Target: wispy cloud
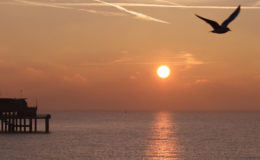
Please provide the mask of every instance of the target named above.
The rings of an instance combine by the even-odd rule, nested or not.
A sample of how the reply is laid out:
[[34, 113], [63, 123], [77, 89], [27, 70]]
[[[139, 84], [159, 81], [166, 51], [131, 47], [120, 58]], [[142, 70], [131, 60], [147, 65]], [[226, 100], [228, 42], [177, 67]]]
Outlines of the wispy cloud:
[[66, 82], [72, 83], [75, 84], [86, 85], [87, 80], [86, 79], [85, 77], [78, 73], [70, 76], [63, 76], [62, 79], [63, 80]]
[[196, 65], [203, 64], [205, 63], [201, 61], [196, 59], [191, 53], [183, 53], [185, 54], [181, 54], [180, 57], [180, 58], [184, 59], [186, 64], [191, 65]]
[[112, 64], [118, 64], [127, 63], [133, 60], [131, 59], [133, 58], [127, 57], [121, 57], [117, 59], [116, 58], [113, 62], [112, 60]]
[[91, 63], [79, 64], [76, 66], [81, 67], [100, 66], [105, 66], [124, 65], [154, 65], [167, 64], [175, 67], [180, 69], [181, 70], [185, 70], [193, 68], [195, 66], [211, 63], [211, 62], [198, 59], [194, 54], [187, 52], [174, 53], [170, 52], [166, 54], [170, 56], [160, 56], [161, 54], [159, 51], [158, 54], [151, 56], [133, 56], [130, 54], [123, 55], [120, 57], [114, 59], [114, 60], [101, 63]]
[[[204, 5], [206, 6], [200, 5], [184, 5], [171, 2], [173, 4], [164, 4], [140, 3], [108, 3], [111, 5], [116, 5], [122, 7], [144, 7], [161, 8], [174, 8], [199, 9], [234, 9], [238, 7], [236, 6], [210, 6]], [[53, 4], [58, 4], [64, 6], [108, 6], [107, 2], [105, 3], [68, 3], [55, 3]], [[254, 5], [250, 6], [242, 6], [243, 9], [260, 9], [260, 4], [259, 2]], [[162, 2], [162, 1], [166, 2], [168, 1], [163, 0], [158, 0]]]
[[64, 6], [51, 3], [46, 3], [36, 2], [24, 0], [15, 0], [13, 1], [17, 2], [29, 5], [38, 6], [49, 7], [56, 8], [69, 9], [73, 9], [70, 7]]
[[259, 6], [260, 8], [260, 0], [256, 2], [255, 5], [255, 6]]
[[63, 9], [69, 9], [78, 11], [85, 12], [93, 14], [98, 14], [106, 16], [124, 16], [124, 14], [116, 12], [103, 11], [99, 11], [91, 9], [83, 9], [73, 8], [73, 6], [65, 5], [64, 6], [61, 2], [60, 4], [58, 3], [49, 3], [51, 2], [46, 3], [38, 2], [23, 0], [14, 0], [14, 1], [25, 5], [38, 6], [43, 7], [47, 7]]
[[[124, 14], [120, 13], [111, 12], [105, 11], [100, 11], [89, 9], [83, 9], [73, 8], [73, 6], [87, 6], [86, 4], [82, 3], [49, 3], [51, 2], [45, 3], [32, 1], [22, 0], [15, 0], [13, 1], [28, 5], [37, 6], [48, 7], [66, 9], [71, 9], [79, 11], [86, 12], [94, 14], [101, 14], [107, 16], [124, 16]], [[98, 0], [93, 0], [97, 2], [98, 2], [104, 6], [111, 6], [116, 8], [119, 9], [119, 10], [129, 14], [134, 15], [138, 18], [146, 20], [153, 21], [161, 23], [169, 24], [170, 23], [159, 19], [157, 19], [152, 17], [141, 13], [126, 9], [127, 8], [122, 7], [119, 5], [102, 1]], [[94, 4], [93, 6], [98, 6], [98, 4]]]
[[17, 3], [13, 2], [0, 2], [0, 5], [15, 5]]
[[[63, 9], [69, 9], [92, 14], [97, 14], [105, 16], [124, 16], [127, 14], [133, 15], [137, 18], [144, 20], [157, 22], [166, 24], [170, 24], [169, 22], [159, 19], [153, 17], [142, 13], [138, 12], [125, 8], [126, 7], [144, 7], [165, 8], [171, 8], [202, 9], [234, 9], [238, 6], [193, 6], [177, 4], [177, 3], [166, 0], [154, 0], [161, 3], [158, 4], [156, 3], [113, 3], [100, 0], [92, 0], [99, 3], [87, 3], [77, 2], [69, 3], [71, 2], [64, 3], [58, 2], [52, 1], [54, 2], [40, 2], [24, 0], [14, 0], [11, 2], [16, 2], [16, 4], [30, 5], [33, 6], [47, 7]], [[78, 8], [81, 7], [100, 7], [98, 6], [107, 7], [113, 7], [124, 13], [107, 11], [103, 11], [85, 8]], [[243, 9], [260, 9], [260, 1], [258, 1], [258, 2], [251, 6], [242, 6]], [[4, 2], [5, 5], [5, 3], [15, 5], [15, 3]]]
[[174, 5], [180, 5], [177, 3], [166, 0], [155, 0], [156, 2], [160, 2], [169, 4]]
[[76, 9], [79, 11], [85, 12], [89, 13], [102, 15], [105, 16], [127, 16], [125, 14], [116, 12], [104, 11], [99, 11], [91, 9]]
[[211, 83], [211, 81], [207, 79], [197, 79], [195, 82], [195, 84], [207, 84]]
[[128, 13], [137, 17], [138, 18], [146, 20], [153, 21], [161, 23], [169, 24], [170, 23], [159, 19], [157, 19], [152, 17], [144, 14], [142, 13], [137, 12], [130, 10], [127, 9], [119, 5], [113, 3], [109, 3], [104, 1], [98, 0], [94, 0], [94, 1], [102, 3], [116, 8], [120, 10], [121, 11]]

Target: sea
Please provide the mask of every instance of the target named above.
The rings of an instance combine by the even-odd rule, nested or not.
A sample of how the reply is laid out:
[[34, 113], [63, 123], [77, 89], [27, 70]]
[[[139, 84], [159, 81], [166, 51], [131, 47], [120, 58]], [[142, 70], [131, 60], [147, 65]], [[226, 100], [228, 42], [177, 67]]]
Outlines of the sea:
[[[35, 134], [0, 134], [0, 160], [260, 160], [260, 112], [178, 112], [118, 111], [57, 111], [51, 112], [52, 116], [50, 122], [50, 134], [41, 133]], [[44, 130], [44, 125], [40, 122], [40, 129]]]

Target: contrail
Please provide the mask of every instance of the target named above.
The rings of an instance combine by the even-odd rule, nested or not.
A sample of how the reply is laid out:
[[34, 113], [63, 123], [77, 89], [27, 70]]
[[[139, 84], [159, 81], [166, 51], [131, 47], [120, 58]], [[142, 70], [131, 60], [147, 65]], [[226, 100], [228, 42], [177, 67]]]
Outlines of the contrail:
[[68, 9], [72, 9], [74, 8], [68, 7], [67, 7], [60, 5], [49, 3], [34, 2], [30, 1], [22, 0], [14, 0], [14, 1], [25, 4], [29, 5], [40, 6], [48, 7], [57, 8]]
[[[97, 2], [99, 3], [57, 3], [51, 2], [45, 3], [32, 1], [24, 0], [13, 0], [13, 2], [16, 2], [20, 4], [36, 6], [48, 7], [64, 9], [69, 9], [94, 14], [98, 14], [106, 16], [125, 16], [125, 14], [116, 12], [103, 11], [99, 11], [91, 9], [79, 9], [74, 7], [92, 7], [103, 6], [105, 7], [110, 6], [118, 9], [119, 10], [124, 12], [135, 16], [140, 19], [152, 21], [166, 24], [170, 24], [169, 22], [154, 18], [145, 14], [133, 11], [125, 8], [126, 7], [144, 7], [165, 8], [173, 8], [194, 9], [234, 9], [238, 6], [191, 6], [183, 5], [168, 1], [169, 0], [154, 0], [156, 1], [170, 3], [168, 4], [154, 4], [148, 3], [150, 4], [144, 3], [113, 3], [107, 2], [100, 0], [92, 0]], [[247, 9], [260, 9], [260, 1], [258, 1], [258, 2], [251, 6], [244, 6], [240, 8]], [[13, 4], [8, 2], [3, 4]]]
[[[66, 5], [66, 6], [61, 3], [46, 3], [36, 2], [24, 0], [14, 0], [14, 1], [25, 4], [29, 5], [40, 6], [56, 8], [68, 9], [72, 9], [85, 12], [92, 13], [107, 15], [118, 15], [116, 16], [120, 15], [116, 13], [111, 14], [111, 12], [99, 12], [94, 10], [82, 9], [76, 9], [71, 7], [67, 7], [70, 5]], [[98, 0], [93, 0], [105, 5], [106, 6], [111, 6], [116, 8], [127, 13], [134, 15], [138, 18], [148, 20], [157, 22], [162, 23], [169, 24], [169, 22], [168, 22], [154, 18], [144, 14], [132, 11], [118, 5]], [[121, 16], [123, 15], [121, 14], [120, 14]]]
[[[192, 5], [192, 6], [187, 5], [183, 5], [177, 4], [176, 3], [167, 5], [168, 4], [155, 4], [137, 3], [110, 3], [104, 2], [106, 3], [101, 4], [103, 3], [52, 3], [54, 4], [58, 4], [62, 6], [103, 6], [114, 5], [122, 7], [122, 8], [127, 7], [146, 7], [163, 8], [174, 8], [199, 9], [234, 9], [238, 7], [236, 6], [196, 6]], [[252, 6], [243, 6], [240, 8], [247, 9], [260, 9], [260, 2]], [[97, 1], [99, 0], [95, 0]]]
[[94, 1], [102, 3], [116, 8], [127, 13], [134, 15], [138, 18], [139, 18], [143, 19], [157, 22], [162, 23], [169, 24], [169, 22], [168, 22], [154, 18], [150, 16], [146, 15], [142, 13], [137, 12], [129, 10], [119, 5], [112, 3], [105, 2], [100, 0], [94, 0]]
[[0, 5], [15, 5], [17, 3], [13, 2], [0, 2]]
[[178, 4], [177, 3], [165, 0], [156, 0], [154, 1], [166, 3], [173, 5], [180, 5]]
[[88, 9], [78, 9], [70, 7], [67, 7], [70, 5], [65, 5], [65, 6], [58, 3], [46, 3], [36, 2], [24, 0], [13, 0], [19, 3], [22, 3], [23, 4], [36, 6], [49, 7], [53, 8], [68, 9], [75, 10], [79, 11], [84, 12], [95, 14], [100, 14], [106, 16], [125, 16], [124, 14], [120, 13], [111, 12], [107, 11], [99, 11]]
[[89, 9], [76, 9], [76, 10], [89, 13], [102, 15], [105, 16], [126, 16], [126, 14], [114, 12], [104, 11], [100, 11]]

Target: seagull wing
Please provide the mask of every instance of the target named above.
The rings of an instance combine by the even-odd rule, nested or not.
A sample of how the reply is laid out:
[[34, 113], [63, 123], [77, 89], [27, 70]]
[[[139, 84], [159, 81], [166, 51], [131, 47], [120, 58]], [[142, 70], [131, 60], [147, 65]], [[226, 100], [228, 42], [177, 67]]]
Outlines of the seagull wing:
[[227, 27], [229, 23], [235, 19], [239, 13], [240, 11], [240, 4], [235, 11], [220, 25], [223, 27]]
[[220, 27], [218, 23], [214, 21], [204, 18], [196, 14], [195, 14], [197, 17], [203, 20], [207, 23], [211, 25], [213, 28], [214, 29], [216, 29]]

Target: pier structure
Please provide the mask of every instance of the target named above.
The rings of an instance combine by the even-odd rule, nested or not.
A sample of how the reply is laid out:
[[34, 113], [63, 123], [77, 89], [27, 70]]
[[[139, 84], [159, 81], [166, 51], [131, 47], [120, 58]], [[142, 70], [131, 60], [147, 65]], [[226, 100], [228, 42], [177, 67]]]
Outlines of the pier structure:
[[[49, 133], [49, 121], [52, 115], [48, 114], [37, 114], [37, 106], [33, 107], [28, 107], [27, 103], [25, 98], [18, 98], [20, 99], [14, 98], [0, 98], [0, 128], [0, 132], [3, 133], [35, 133], [42, 132]], [[38, 126], [37, 120], [44, 120], [45, 124], [45, 131], [39, 131], [37, 130]]]

